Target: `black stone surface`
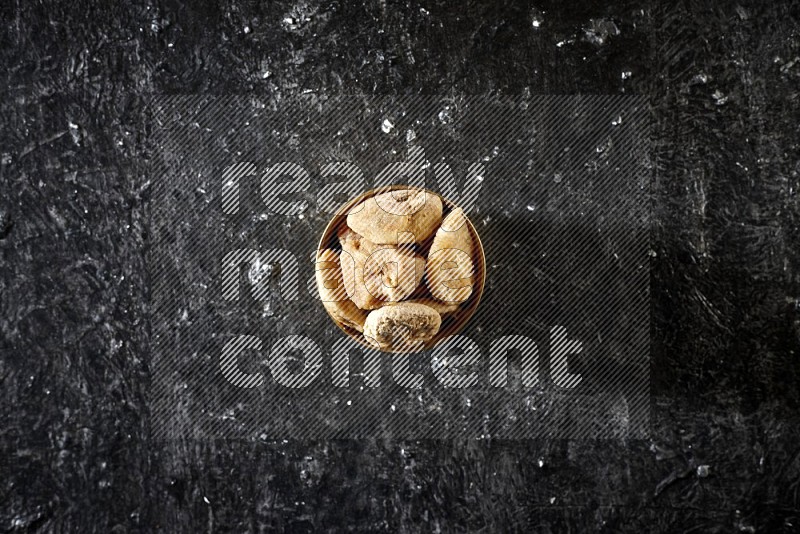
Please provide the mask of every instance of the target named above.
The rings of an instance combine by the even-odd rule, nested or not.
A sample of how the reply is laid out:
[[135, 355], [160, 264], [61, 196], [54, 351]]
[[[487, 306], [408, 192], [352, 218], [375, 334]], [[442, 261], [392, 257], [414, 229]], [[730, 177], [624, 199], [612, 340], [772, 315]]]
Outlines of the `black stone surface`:
[[[0, 141], [0, 366], [3, 410], [0, 418], [0, 527], [10, 531], [145, 532], [251, 531], [796, 532], [800, 526], [800, 209], [797, 192], [800, 187], [800, 8], [796, 2], [657, 3], [391, 2], [160, 2], [111, 5], [84, 1], [53, 3], [16, 1], [0, 5], [3, 75]], [[150, 245], [148, 159], [153, 154], [144, 102], [150, 93], [255, 92], [276, 99], [304, 90], [352, 93], [629, 93], [646, 95], [652, 104], [654, 155], [652, 438], [646, 441], [483, 441], [183, 442], [157, 446], [151, 441], [148, 403], [151, 313], [145, 255]]]

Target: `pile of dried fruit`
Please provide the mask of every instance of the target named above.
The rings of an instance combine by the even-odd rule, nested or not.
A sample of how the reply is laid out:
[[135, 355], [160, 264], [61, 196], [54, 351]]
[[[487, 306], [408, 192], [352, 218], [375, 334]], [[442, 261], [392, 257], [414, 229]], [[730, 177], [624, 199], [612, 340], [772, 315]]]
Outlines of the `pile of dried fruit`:
[[456, 208], [445, 213], [441, 198], [435, 193], [419, 189], [400, 189], [371, 196], [352, 208], [337, 233], [341, 251], [330, 248], [317, 251], [316, 280], [321, 299], [327, 311], [339, 323], [362, 333], [371, 344], [383, 351], [402, 352], [417, 350], [439, 332], [443, 316], [455, 314], [472, 293], [475, 280], [473, 265], [474, 242], [463, 210]]

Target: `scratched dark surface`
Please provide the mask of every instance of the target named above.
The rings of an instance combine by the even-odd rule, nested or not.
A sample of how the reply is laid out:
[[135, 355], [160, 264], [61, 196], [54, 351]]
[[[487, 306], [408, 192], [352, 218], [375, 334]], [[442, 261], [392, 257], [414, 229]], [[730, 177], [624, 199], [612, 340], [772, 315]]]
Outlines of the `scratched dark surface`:
[[[800, 8], [796, 2], [741, 3], [719, 8], [711, 1], [680, 4], [575, 2], [568, 7], [518, 2], [393, 3], [296, 2], [211, 4], [167, 1], [102, 7], [86, 1], [44, 3], [15, 0], [0, 5], [3, 96], [0, 106], [0, 399], [0, 528], [11, 531], [140, 532], [260, 531], [794, 532], [800, 529], [800, 157]], [[652, 246], [652, 438], [645, 441], [393, 441], [152, 443], [148, 402], [151, 310], [145, 259], [150, 242], [148, 160], [153, 153], [143, 103], [149, 93], [256, 92], [275, 100], [307, 89], [356, 94], [388, 93], [645, 94], [652, 104], [654, 184]]]

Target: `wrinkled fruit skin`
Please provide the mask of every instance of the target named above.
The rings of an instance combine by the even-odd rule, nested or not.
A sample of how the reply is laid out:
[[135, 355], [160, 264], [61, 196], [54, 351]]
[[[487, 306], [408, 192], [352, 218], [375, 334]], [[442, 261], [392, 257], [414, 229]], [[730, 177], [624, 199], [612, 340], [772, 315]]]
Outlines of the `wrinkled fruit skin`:
[[380, 194], [369, 198], [354, 208], [347, 216], [347, 225], [356, 232], [376, 244], [421, 243], [428, 239], [441, 224], [443, 208], [442, 202], [438, 195], [415, 189], [401, 189]]
[[317, 252], [315, 273], [317, 288], [324, 307], [336, 320], [362, 333], [367, 314], [356, 306], [348, 297], [343, 280], [339, 256], [336, 251], [325, 249]]
[[378, 245], [348, 228], [342, 228], [338, 234], [342, 248], [341, 264], [344, 283], [348, 295], [359, 308], [369, 310], [378, 308], [387, 303], [396, 302], [406, 298], [419, 286], [425, 271], [425, 259], [408, 248], [389, 245]]
[[369, 313], [364, 325], [364, 335], [367, 340], [381, 350], [396, 352], [412, 352], [421, 349], [422, 345], [432, 339], [440, 329], [441, 323], [441, 317], [434, 309], [422, 304], [407, 302], [402, 302], [395, 304], [390, 304]]
[[450, 303], [460, 303], [466, 301], [472, 293], [474, 281], [474, 266], [472, 261], [473, 251], [473, 242], [465, 216], [461, 208], [456, 208], [443, 221], [433, 240], [428, 257], [426, 269], [427, 285], [432, 295], [440, 301]]

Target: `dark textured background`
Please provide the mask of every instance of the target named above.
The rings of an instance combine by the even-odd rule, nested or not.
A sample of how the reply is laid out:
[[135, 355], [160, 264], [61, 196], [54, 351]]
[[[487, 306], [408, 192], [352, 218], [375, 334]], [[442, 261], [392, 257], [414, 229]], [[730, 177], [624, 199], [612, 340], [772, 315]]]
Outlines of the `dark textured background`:
[[[795, 532], [800, 526], [800, 212], [797, 193], [800, 186], [800, 8], [796, 2], [658, 4], [573, 2], [566, 6], [504, 2], [403, 3], [281, 2], [276, 4], [175, 2], [105, 6], [79, 0], [59, 4], [13, 0], [0, 5], [3, 75], [0, 140], [0, 367], [3, 406], [0, 427], [0, 528], [16, 531], [304, 531], [317, 530], [607, 532]], [[149, 435], [149, 287], [144, 260], [149, 242], [148, 119], [142, 108], [148, 93], [255, 92], [276, 99], [304, 90], [357, 93], [632, 93], [646, 95], [652, 103], [654, 158], [652, 437], [649, 441], [239, 442], [152, 444]]]

